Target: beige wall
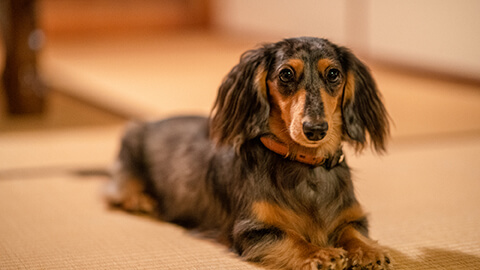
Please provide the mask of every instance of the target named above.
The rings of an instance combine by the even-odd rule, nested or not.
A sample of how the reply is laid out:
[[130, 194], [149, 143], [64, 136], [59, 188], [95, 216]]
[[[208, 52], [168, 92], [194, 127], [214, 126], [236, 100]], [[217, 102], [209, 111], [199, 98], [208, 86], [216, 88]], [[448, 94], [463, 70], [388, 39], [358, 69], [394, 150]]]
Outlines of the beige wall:
[[216, 0], [214, 4], [213, 21], [217, 27], [232, 31], [251, 32], [258, 34], [264, 34], [269, 37], [280, 37], [310, 35], [329, 38], [333, 41], [350, 46], [354, 49], [377, 59], [440, 72], [445, 72], [469, 78], [480, 79], [480, 0], [404, 0], [400, 1], [388, 0], [363, 0], [347, 1], [299, 0], [295, 1], [279, 0]]
[[306, 35], [312, 35], [316, 36], [327, 37], [338, 42], [344, 42], [346, 38], [345, 33], [345, 1], [330, 1], [308, 0], [291, 1], [285, 0], [215, 0], [213, 7], [213, 21], [219, 27], [236, 31], [247, 32], [252, 32], [256, 34], [265, 34], [269, 37], [284, 37]]
[[389, 1], [369, 0], [370, 19], [369, 48], [373, 57], [392, 60], [407, 64], [415, 64], [422, 67], [433, 69], [438, 69], [464, 76], [480, 78], [480, 1], [474, 0], [417, 0]]

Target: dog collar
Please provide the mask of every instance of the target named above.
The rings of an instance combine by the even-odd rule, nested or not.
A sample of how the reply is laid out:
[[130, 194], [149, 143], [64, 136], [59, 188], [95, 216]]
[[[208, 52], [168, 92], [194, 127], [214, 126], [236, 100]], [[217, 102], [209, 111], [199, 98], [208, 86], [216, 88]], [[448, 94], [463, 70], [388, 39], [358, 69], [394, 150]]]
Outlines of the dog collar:
[[326, 167], [330, 168], [334, 166], [343, 161], [343, 153], [341, 150], [334, 156], [337, 158], [328, 159], [323, 156], [316, 156], [304, 153], [294, 153], [296, 154], [290, 152], [288, 146], [269, 136], [261, 136], [260, 139], [263, 145], [267, 148], [275, 153], [287, 158], [287, 157], [297, 161], [308, 165], [317, 166], [326, 165]]

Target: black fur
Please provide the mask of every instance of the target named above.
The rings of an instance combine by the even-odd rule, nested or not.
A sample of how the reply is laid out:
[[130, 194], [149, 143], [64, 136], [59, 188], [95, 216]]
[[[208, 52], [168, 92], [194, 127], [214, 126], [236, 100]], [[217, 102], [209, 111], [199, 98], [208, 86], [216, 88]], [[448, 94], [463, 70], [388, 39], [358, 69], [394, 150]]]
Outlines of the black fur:
[[[355, 94], [353, 100], [345, 100], [343, 110], [344, 134], [350, 144], [366, 145], [368, 133], [376, 151], [384, 150], [388, 128], [387, 116], [375, 84], [367, 68], [350, 52], [323, 39], [309, 38], [298, 38], [265, 45], [242, 55], [239, 64], [232, 69], [221, 85], [210, 117], [178, 117], [134, 127], [124, 137], [115, 175], [110, 185], [119, 191], [125, 179], [134, 178], [143, 181], [144, 192], [155, 200], [155, 213], [164, 221], [173, 222], [215, 238], [229, 246], [245, 259], [271, 267], [287, 268], [308, 267], [310, 260], [319, 260], [315, 267], [346, 267], [347, 263], [340, 249], [325, 262], [319, 254], [326, 248], [337, 248], [348, 227], [358, 231], [364, 236], [368, 236], [367, 218], [359, 211], [359, 216], [342, 218], [343, 213], [358, 205], [354, 192], [349, 168], [344, 160], [332, 165], [315, 167], [287, 159], [265, 148], [259, 139], [261, 135], [270, 134], [269, 121], [270, 113], [269, 90], [264, 79], [271, 78], [273, 66], [296, 54], [305, 57], [329, 57], [341, 63], [345, 79], [347, 73], [352, 72], [355, 78]], [[311, 228], [298, 231], [287, 230], [280, 224], [266, 224], [253, 209], [256, 202], [264, 202], [306, 219]], [[291, 256], [278, 255], [278, 261], [271, 263], [269, 251], [293, 235], [298, 235], [299, 241], [309, 252], [299, 250]], [[386, 261], [382, 252], [375, 247], [375, 260]], [[341, 152], [341, 145], [337, 146], [336, 152]], [[325, 241], [318, 235], [325, 234]], [[119, 198], [107, 193], [107, 198], [112, 197]]]
[[[262, 93], [261, 86], [256, 80], [259, 72], [263, 71], [269, 62], [268, 51], [267, 46], [254, 50], [248, 51], [241, 56], [240, 63], [231, 70], [224, 80], [219, 89], [216, 101], [212, 111], [212, 115], [210, 129], [212, 136], [219, 144], [233, 145], [233, 147], [238, 148], [246, 141], [257, 137], [268, 130], [268, 125], [269, 105], [265, 97]], [[245, 113], [254, 111], [256, 113]]]
[[379, 152], [384, 152], [386, 149], [386, 141], [389, 135], [389, 128], [388, 115], [384, 106], [381, 100], [381, 95], [378, 90], [375, 82], [368, 68], [354, 55], [346, 47], [339, 47], [337, 50], [342, 60], [345, 70], [354, 74], [355, 80], [354, 98], [350, 100], [345, 100], [343, 106], [343, 114], [345, 131], [350, 138], [355, 142], [351, 143], [358, 149], [362, 149], [365, 145], [367, 141], [367, 133], [368, 133], [374, 149]]

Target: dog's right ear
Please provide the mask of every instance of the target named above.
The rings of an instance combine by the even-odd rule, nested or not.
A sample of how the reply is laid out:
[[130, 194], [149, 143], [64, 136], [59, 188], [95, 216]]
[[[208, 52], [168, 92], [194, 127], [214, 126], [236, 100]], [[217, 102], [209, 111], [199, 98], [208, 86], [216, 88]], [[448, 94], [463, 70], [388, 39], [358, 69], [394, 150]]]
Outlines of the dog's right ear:
[[270, 108], [267, 97], [266, 79], [268, 71], [268, 62], [267, 47], [264, 46], [258, 49], [245, 52], [241, 57], [240, 61], [230, 72], [226, 77], [220, 87], [217, 96], [210, 118], [210, 137], [218, 145], [229, 145], [238, 150], [245, 141], [252, 139], [268, 131], [268, 120]]

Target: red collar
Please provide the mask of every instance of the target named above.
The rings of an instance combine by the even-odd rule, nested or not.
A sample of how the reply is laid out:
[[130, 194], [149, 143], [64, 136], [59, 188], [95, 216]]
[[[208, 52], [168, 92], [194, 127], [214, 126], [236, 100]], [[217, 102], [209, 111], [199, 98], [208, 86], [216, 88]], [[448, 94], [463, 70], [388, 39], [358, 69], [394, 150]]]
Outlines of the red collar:
[[286, 158], [288, 157], [299, 162], [310, 165], [317, 166], [322, 165], [325, 161], [325, 157], [321, 156], [316, 156], [308, 154], [301, 152], [295, 154], [290, 152], [288, 146], [280, 142], [269, 136], [261, 136], [260, 139], [264, 146], [270, 150]]

